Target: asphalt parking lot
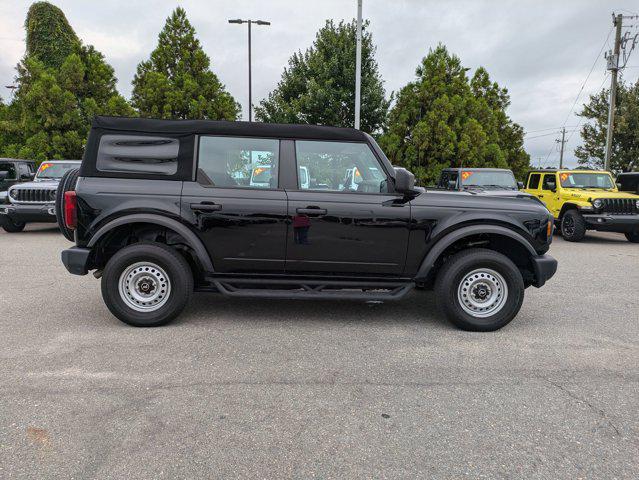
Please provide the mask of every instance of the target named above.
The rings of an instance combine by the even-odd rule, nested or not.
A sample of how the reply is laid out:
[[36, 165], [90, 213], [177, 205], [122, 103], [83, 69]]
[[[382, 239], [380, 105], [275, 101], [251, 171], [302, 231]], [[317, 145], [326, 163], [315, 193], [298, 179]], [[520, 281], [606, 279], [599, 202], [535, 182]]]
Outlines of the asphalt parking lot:
[[53, 227], [39, 225], [19, 234], [0, 234], [0, 478], [408, 478], [636, 478], [639, 464], [639, 245], [629, 244], [622, 235], [591, 233], [582, 244], [570, 244], [557, 237], [550, 252], [560, 261], [558, 274], [542, 289], [529, 288], [520, 316], [500, 332], [480, 334], [455, 330], [436, 313], [432, 293], [416, 292], [400, 304], [368, 305], [356, 302], [339, 303], [229, 299], [213, 294], [199, 294], [177, 323], [159, 329], [134, 329], [113, 318], [101, 301], [98, 279], [68, 275], [59, 261], [59, 251], [68, 244]]

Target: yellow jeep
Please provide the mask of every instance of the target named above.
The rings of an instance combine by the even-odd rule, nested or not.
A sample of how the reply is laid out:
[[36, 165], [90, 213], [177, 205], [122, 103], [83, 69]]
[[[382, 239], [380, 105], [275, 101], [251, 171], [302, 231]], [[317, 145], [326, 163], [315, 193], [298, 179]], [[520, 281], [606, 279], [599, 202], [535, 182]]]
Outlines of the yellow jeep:
[[639, 243], [639, 195], [619, 191], [609, 172], [583, 169], [569, 170], [542, 169], [529, 172], [525, 186], [525, 191], [539, 198], [553, 215], [564, 240], [577, 242], [583, 239], [587, 230], [594, 230], [624, 233], [629, 242]]

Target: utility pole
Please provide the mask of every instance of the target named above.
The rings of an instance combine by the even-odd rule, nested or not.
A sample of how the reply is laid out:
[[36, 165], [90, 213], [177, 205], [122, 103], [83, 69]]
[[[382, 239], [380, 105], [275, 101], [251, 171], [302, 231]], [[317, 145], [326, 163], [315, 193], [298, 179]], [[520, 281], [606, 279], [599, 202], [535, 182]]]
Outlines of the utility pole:
[[562, 132], [561, 130], [562, 135], [561, 140], [557, 139], [556, 142], [561, 144], [560, 145], [560, 159], [559, 168], [562, 169], [563, 167], [563, 163], [564, 147], [566, 142], [565, 138], [566, 128], [562, 126]]
[[355, 85], [355, 114], [354, 129], [360, 129], [361, 90], [361, 71], [362, 27], [362, 6], [363, 0], [357, 0], [357, 14], [356, 37], [356, 62]]
[[619, 59], [621, 43], [621, 38], [623, 18], [623, 14], [613, 15], [613, 24], [616, 28], [614, 48], [613, 54], [608, 56], [608, 64], [607, 68], [611, 71], [611, 82], [609, 102], [609, 108], [607, 132], [606, 145], [604, 164], [604, 170], [610, 170], [610, 159], [612, 148], [615, 109], [617, 82], [619, 66]]

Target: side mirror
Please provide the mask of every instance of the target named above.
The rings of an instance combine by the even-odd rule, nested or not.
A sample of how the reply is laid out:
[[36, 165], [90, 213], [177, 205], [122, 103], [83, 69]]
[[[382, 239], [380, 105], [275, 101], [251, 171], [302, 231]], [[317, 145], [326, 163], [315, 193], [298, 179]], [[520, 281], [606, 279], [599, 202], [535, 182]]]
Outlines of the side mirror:
[[448, 183], [448, 189], [453, 190], [455, 190], [457, 187], [457, 181], [455, 180], [449, 180]]
[[520, 181], [518, 181], [517, 184], [518, 189], [524, 189], [524, 183]]
[[414, 190], [415, 182], [415, 178], [413, 174], [407, 170], [403, 168], [399, 167], [395, 167], [395, 191], [401, 193], [409, 193]]

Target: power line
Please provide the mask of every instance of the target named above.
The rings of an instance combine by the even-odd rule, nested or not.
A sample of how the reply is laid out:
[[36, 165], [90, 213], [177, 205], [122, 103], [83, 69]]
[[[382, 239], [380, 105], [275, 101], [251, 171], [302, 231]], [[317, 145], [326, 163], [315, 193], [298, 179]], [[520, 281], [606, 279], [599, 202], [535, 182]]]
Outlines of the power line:
[[563, 123], [562, 127], [564, 127], [573, 111], [591, 75], [597, 63], [600, 59], [612, 32], [614, 29], [614, 25], [609, 31], [605, 40], [603, 43], [601, 48], [594, 61], [590, 70], [579, 91], [567, 116]]
[[[585, 79], [574, 101], [571, 108], [564, 121], [561, 128], [564, 128], [570, 116], [573, 112], [576, 105], [598, 61], [600, 60], [602, 52], [603, 52], [607, 44], [611, 34], [614, 29], [614, 26], [610, 28], [610, 29], [592, 65], [590, 70]], [[553, 145], [549, 150], [544, 160], [544, 167], [546, 166], [549, 158], [556, 146], [554, 143]], [[569, 138], [574, 134], [573, 130]], [[580, 120], [579, 124], [582, 122]]]
[[[527, 137], [526, 140], [530, 140], [543, 137], [554, 135], [558, 135], [556, 134], [560, 132], [556, 130], [555, 131], [545, 134], [535, 136], [531, 137]], [[566, 130], [566, 132], [570, 132], [570, 131], [574, 132], [574, 130]]]
[[[584, 117], [581, 117], [579, 122], [566, 141], [566, 143], [570, 141], [570, 140], [574, 134], [575, 131], [578, 131], [579, 127], [582, 123]], [[604, 77], [598, 89], [596, 90], [601, 90], [603, 87], [607, 79], [608, 75], [608, 71], [606, 71], [604, 75]]]
[[[558, 126], [556, 127], [550, 127], [536, 130], [530, 131], [526, 131], [524, 134], [524, 136], [532, 133], [536, 133], [551, 130], [559, 130], [563, 127], [562, 126]], [[574, 126], [566, 126], [566, 128], [574, 128]]]

